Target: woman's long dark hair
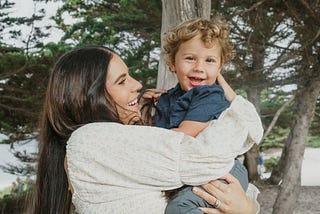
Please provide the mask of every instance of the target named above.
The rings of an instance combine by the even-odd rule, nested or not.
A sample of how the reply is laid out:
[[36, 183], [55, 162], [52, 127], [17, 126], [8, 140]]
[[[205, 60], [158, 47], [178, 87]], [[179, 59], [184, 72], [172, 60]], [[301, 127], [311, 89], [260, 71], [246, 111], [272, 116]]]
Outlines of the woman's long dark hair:
[[71, 193], [68, 188], [68, 181], [64, 166], [64, 161], [66, 153], [66, 143], [72, 132], [83, 125], [94, 122], [107, 121], [120, 122], [118, 113], [117, 113], [114, 102], [108, 98], [105, 86], [108, 67], [114, 53], [113, 51], [101, 46], [89, 46], [73, 50], [63, 55], [56, 64], [51, 74], [48, 85], [42, 113], [39, 123], [39, 148], [36, 185], [27, 212], [35, 214], [51, 214], [55, 213], [64, 214], [70, 212], [71, 202]]

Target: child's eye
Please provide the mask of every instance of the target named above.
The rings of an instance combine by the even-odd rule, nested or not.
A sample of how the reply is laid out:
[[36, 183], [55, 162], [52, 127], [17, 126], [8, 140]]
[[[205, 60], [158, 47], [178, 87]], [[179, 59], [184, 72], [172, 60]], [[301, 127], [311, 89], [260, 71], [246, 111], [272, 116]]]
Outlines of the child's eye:
[[194, 57], [190, 56], [186, 57], [186, 60], [190, 60], [191, 61], [195, 59]]
[[212, 63], [216, 62], [216, 60], [212, 58], [208, 58], [206, 61], [210, 63]]

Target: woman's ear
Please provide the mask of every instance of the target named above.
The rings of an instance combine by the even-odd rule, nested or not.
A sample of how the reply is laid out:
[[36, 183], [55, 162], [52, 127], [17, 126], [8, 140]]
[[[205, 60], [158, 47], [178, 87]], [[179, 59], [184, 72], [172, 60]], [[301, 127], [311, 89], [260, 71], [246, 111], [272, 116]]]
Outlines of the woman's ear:
[[167, 63], [169, 67], [170, 71], [175, 72], [175, 68], [173, 56], [170, 54], [168, 54], [167, 61], [169, 63]]

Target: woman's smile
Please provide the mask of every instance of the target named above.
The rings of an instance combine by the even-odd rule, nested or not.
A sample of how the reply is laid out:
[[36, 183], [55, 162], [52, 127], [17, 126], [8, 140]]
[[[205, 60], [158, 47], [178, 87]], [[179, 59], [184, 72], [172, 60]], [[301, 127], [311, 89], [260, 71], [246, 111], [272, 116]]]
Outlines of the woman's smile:
[[138, 98], [135, 98], [133, 101], [129, 102], [128, 106], [132, 107], [133, 106], [138, 106]]

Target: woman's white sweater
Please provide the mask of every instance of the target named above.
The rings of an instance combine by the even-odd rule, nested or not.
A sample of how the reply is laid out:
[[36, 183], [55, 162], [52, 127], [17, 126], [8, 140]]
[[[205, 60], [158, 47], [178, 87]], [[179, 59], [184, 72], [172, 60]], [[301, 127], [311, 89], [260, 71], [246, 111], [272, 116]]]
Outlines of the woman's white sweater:
[[[260, 118], [252, 104], [238, 95], [229, 108], [222, 113], [218, 120], [212, 121], [206, 129], [195, 138], [176, 132], [161, 128], [133, 125], [123, 125], [116, 123], [93, 123], [85, 125], [75, 131], [69, 139], [67, 147], [67, 154], [68, 172], [74, 191], [72, 200], [78, 213], [109, 213], [160, 214], [164, 213], [166, 203], [161, 191], [178, 188], [185, 184], [192, 185], [199, 185], [220, 177], [230, 171], [236, 156], [245, 152], [255, 143], [259, 143], [263, 134], [263, 130]], [[252, 186], [248, 189], [253, 190], [252, 196], [255, 200], [259, 191]]]

